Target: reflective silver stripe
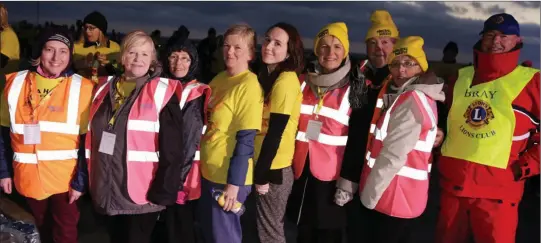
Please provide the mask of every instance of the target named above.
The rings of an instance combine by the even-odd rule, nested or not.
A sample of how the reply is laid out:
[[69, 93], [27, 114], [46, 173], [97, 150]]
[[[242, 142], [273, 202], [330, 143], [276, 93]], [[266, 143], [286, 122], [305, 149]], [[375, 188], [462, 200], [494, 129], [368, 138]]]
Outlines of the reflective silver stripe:
[[302, 93], [303, 91], [304, 93], [304, 90], [306, 86], [306, 81], [302, 81], [304, 82], [302, 83], [300, 88]]
[[136, 151], [130, 150], [128, 151], [127, 152], [127, 161], [130, 162], [159, 162], [159, 152], [138, 151]]
[[[345, 146], [347, 142], [348, 136], [336, 136], [328, 135], [321, 133], [320, 134], [317, 141], [318, 143], [334, 146]], [[296, 140], [304, 142], [308, 142], [308, 140], [306, 137], [306, 133], [304, 132], [299, 131], [296, 136]]]
[[[79, 106], [80, 95], [82, 83], [82, 77], [77, 74], [73, 74], [72, 77], [69, 92], [68, 102], [67, 117], [66, 124], [69, 125], [77, 125], [77, 120], [78, 116]], [[78, 127], [76, 132], [80, 132], [79, 131]]]
[[93, 101], [98, 97], [107, 85], [109, 85], [109, 83], [113, 80], [114, 76], [108, 76], [107, 80], [103, 85], [99, 87], [95, 94], [93, 98]]
[[384, 99], [379, 98], [377, 99], [376, 108], [382, 108], [384, 103], [383, 100]]
[[10, 87], [7, 99], [8, 99], [8, 103], [10, 120], [11, 130], [13, 133], [22, 134], [22, 130], [18, 131], [18, 130], [14, 130], [14, 126], [16, 128], [15, 116], [16, 114], [19, 97], [20, 94], [27, 74], [28, 74], [28, 71], [20, 71], [22, 72], [18, 72]]
[[[79, 130], [80, 126], [78, 125], [70, 124], [55, 122], [43, 121], [39, 121], [40, 129], [41, 132], [49, 132], [66, 134], [73, 135], [79, 135]], [[24, 132], [24, 124], [14, 124], [12, 125], [11, 126], [11, 131], [15, 134], [23, 134]]]
[[169, 84], [169, 80], [165, 78], [160, 78], [160, 79], [157, 85], [154, 95], [154, 101], [156, 106], [157, 116], [158, 117], [163, 105], [164, 100], [167, 89]]
[[[69, 92], [66, 116], [66, 123], [46, 121], [39, 121], [41, 132], [50, 132], [74, 135], [78, 135], [80, 128], [77, 122], [81, 87], [82, 83], [82, 78], [80, 75], [74, 74], [71, 81]], [[22, 88], [28, 71], [23, 71], [18, 73], [8, 93], [8, 102], [11, 127], [12, 134], [24, 134], [24, 124], [17, 124], [15, 121], [15, 117], [17, 110], [18, 101], [21, 94]]]
[[202, 129], [202, 135], [204, 135], [206, 131], [207, 127], [205, 124]]
[[200, 152], [201, 151], [197, 150], [194, 156], [194, 160], [193, 158], [194, 161], [199, 161], [200, 159]]
[[530, 136], [530, 132], [528, 132], [522, 135], [517, 136], [513, 136], [512, 142], [513, 141], [521, 141], [529, 138]]
[[[348, 113], [350, 109], [349, 95], [350, 93], [350, 87], [348, 87], [341, 102], [339, 109], [340, 113], [348, 115]], [[349, 118], [348, 121], [349, 123]]]
[[197, 82], [190, 84], [185, 87], [182, 93], [182, 96], [180, 102], [180, 107], [182, 110], [184, 106], [190, 93], [193, 89], [198, 87], [202, 85], [202, 84], [201, 84]]
[[[346, 126], [349, 126], [349, 115], [347, 114], [348, 110], [344, 113], [338, 110], [333, 109], [325, 106], [322, 106], [318, 114], [319, 115], [335, 120], [340, 123]], [[305, 104], [301, 105], [301, 114], [312, 115], [316, 106], [310, 105], [303, 105]], [[348, 109], [349, 111], [349, 106]]]
[[[397, 175], [417, 180], [428, 180], [428, 172], [429, 172], [431, 168], [431, 164], [429, 164], [428, 171], [421, 170], [407, 166], [403, 165], [397, 173]], [[367, 155], [368, 160], [367, 164], [369, 168], [373, 168], [377, 159], [370, 157], [370, 152], [368, 152]]]
[[38, 150], [36, 154], [32, 153], [26, 153], [14, 152], [13, 160], [20, 163], [36, 164], [40, 161], [45, 161], [66, 160], [77, 159], [78, 157], [77, 152], [79, 151], [76, 149], [72, 150], [50, 150], [44, 151]]
[[91, 154], [91, 150], [89, 149], [85, 149], [85, 157], [86, 159], [90, 159]]
[[140, 120], [128, 120], [127, 127], [128, 130], [134, 131], [153, 132], [158, 133], [160, 128], [160, 126], [159, 122]]
[[375, 124], [371, 124], [370, 127], [370, 134], [374, 134], [374, 133], [376, 129], [376, 125]]

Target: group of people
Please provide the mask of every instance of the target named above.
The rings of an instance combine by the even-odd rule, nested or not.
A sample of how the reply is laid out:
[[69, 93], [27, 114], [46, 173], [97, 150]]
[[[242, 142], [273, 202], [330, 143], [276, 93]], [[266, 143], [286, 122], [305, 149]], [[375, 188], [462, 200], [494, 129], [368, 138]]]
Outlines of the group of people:
[[[517, 208], [523, 193], [524, 179], [539, 174], [539, 70], [517, 65], [522, 43], [518, 22], [509, 14], [497, 14], [486, 20], [478, 42], [473, 46], [474, 64], [464, 68], [448, 83], [430, 72], [421, 36], [401, 37], [389, 11], [377, 10], [371, 14], [371, 25], [365, 37], [368, 59], [356, 64], [349, 59], [350, 43], [347, 24], [340, 22], [327, 24], [315, 35], [313, 49], [317, 59], [304, 69], [303, 43], [295, 26], [281, 22], [267, 28], [261, 50], [261, 69], [252, 71], [250, 63], [255, 60], [256, 33], [249, 25], [234, 25], [225, 32], [221, 46], [225, 67], [208, 85], [198, 82], [200, 66], [197, 50], [187, 39], [168, 42], [166, 54], [158, 59], [153, 39], [144, 31], [132, 31], [121, 41], [116, 68], [102, 48], [116, 49], [117, 45], [104, 37], [106, 27], [97, 13], [85, 19], [85, 31], [94, 38], [78, 44], [62, 29], [50, 29], [42, 33], [38, 41], [40, 51], [35, 55], [30, 69], [7, 74], [1, 100], [0, 188], [8, 194], [15, 188], [27, 201], [43, 242], [76, 243], [80, 213], [76, 202], [83, 193], [88, 193], [96, 212], [107, 217], [111, 222], [109, 232], [111, 243], [150, 243], [151, 233], [159, 216], [165, 218], [168, 242], [195, 242], [195, 219], [204, 232], [204, 243], [239, 243], [243, 240], [240, 220], [243, 204], [250, 193], [255, 194], [258, 237], [262, 243], [285, 243], [284, 216], [298, 224], [298, 243], [341, 242], [348, 216], [345, 206], [358, 194], [363, 221], [369, 222], [369, 227], [357, 229], [364, 242], [377, 243], [408, 242], [410, 234], [426, 207], [432, 159], [441, 144], [441, 156], [436, 156], [443, 189], [437, 231], [437, 243], [464, 243], [472, 236], [478, 243], [514, 243], [518, 219]], [[99, 57], [90, 78], [76, 73], [77, 53]]]

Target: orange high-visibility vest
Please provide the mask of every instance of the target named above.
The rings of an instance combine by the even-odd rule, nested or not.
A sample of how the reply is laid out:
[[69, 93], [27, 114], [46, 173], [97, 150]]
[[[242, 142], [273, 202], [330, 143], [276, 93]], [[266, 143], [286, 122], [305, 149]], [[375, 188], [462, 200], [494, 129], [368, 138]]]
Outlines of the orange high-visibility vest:
[[[11, 134], [11, 144], [13, 151], [14, 183], [17, 190], [23, 196], [40, 200], [44, 199], [54, 194], [63, 193], [69, 190], [72, 177], [75, 173], [79, 143], [80, 125], [81, 114], [90, 107], [93, 85], [91, 81], [76, 74], [70, 77], [66, 77], [44, 100], [34, 105], [30, 104], [30, 96], [39, 97], [35, 82], [35, 73], [27, 70], [6, 75], [6, 84], [4, 94], [8, 100]], [[25, 127], [32, 124], [39, 125], [41, 139], [40, 144], [25, 144], [24, 140], [25, 132]], [[32, 122], [32, 105], [34, 109], [34, 118]]]

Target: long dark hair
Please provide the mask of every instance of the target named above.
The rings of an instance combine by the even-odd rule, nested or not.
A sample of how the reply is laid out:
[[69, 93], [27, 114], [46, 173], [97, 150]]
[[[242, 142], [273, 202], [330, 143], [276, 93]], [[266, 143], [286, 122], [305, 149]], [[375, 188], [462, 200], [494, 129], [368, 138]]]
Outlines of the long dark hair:
[[289, 71], [296, 72], [298, 76], [301, 74], [304, 68], [304, 49], [303, 45], [302, 40], [296, 28], [288, 23], [280, 22], [267, 29], [266, 33], [266, 37], [270, 31], [275, 28], [279, 28], [283, 30], [288, 34], [287, 53], [289, 57], [283, 61], [279, 63], [275, 69], [270, 73], [268, 73], [267, 65], [262, 64], [259, 71], [258, 75], [258, 79], [264, 91], [265, 97], [268, 97], [276, 80], [281, 73]]

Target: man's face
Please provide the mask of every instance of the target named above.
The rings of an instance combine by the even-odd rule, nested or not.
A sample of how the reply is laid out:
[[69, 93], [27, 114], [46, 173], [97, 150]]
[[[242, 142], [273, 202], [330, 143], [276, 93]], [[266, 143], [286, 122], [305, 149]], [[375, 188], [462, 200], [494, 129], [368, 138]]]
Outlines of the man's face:
[[370, 39], [366, 42], [367, 52], [368, 58], [371, 64], [377, 68], [384, 67], [387, 63], [387, 58], [392, 51], [395, 43], [395, 39], [388, 37], [375, 37]]
[[511, 51], [518, 44], [522, 42], [522, 37], [515, 35], [506, 35], [501, 32], [497, 30], [490, 30], [492, 31], [487, 31], [483, 33], [481, 41], [481, 51], [488, 53], [495, 53], [493, 54], [501, 53], [505, 53]]

